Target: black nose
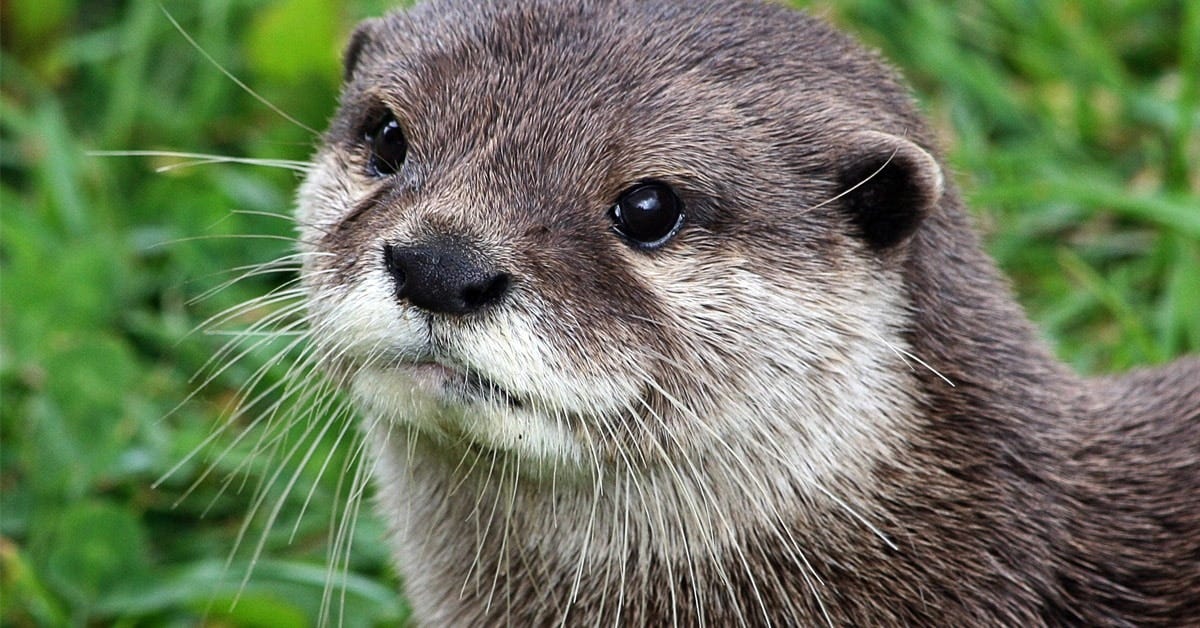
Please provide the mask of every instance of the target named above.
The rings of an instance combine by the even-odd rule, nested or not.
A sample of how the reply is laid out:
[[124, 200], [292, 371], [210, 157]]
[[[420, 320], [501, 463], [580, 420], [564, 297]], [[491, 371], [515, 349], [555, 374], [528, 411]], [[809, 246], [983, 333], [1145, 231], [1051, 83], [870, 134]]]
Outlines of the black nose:
[[500, 299], [507, 291], [511, 282], [510, 276], [491, 267], [481, 254], [457, 238], [438, 237], [411, 245], [384, 245], [384, 263], [395, 284], [397, 296], [426, 311], [446, 314], [463, 315], [474, 312]]

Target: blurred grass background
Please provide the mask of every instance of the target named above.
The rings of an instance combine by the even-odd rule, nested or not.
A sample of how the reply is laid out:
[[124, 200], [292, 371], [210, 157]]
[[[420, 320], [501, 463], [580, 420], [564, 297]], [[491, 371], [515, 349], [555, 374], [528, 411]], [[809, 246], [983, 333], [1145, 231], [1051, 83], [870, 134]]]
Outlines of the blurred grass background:
[[[208, 382], [189, 380], [226, 338], [192, 332], [204, 318], [288, 282], [288, 275], [254, 276], [197, 303], [192, 299], [230, 278], [229, 270], [287, 254], [284, 238], [241, 239], [241, 234], [291, 235], [288, 222], [255, 212], [287, 213], [297, 179], [288, 171], [226, 163], [154, 173], [168, 158], [88, 156], [87, 151], [129, 149], [198, 152], [244, 157], [306, 159], [315, 141], [310, 133], [273, 113], [226, 78], [175, 31], [156, 0], [19, 0], [0, 3], [0, 324], [0, 623], [6, 626], [167, 625], [305, 626], [316, 622], [325, 585], [329, 529], [343, 517], [336, 477], [349, 462], [344, 446], [324, 442], [287, 496], [272, 488], [268, 500], [284, 499], [279, 521], [264, 532], [262, 511], [253, 517], [242, 550], [225, 566], [258, 487], [271, 484], [272, 464], [227, 432], [154, 489], [151, 485], [223, 423], [239, 386], [274, 352], [267, 349]], [[1110, 372], [1200, 349], [1200, 3], [1180, 0], [974, 0], [955, 4], [923, 0], [832, 0], [813, 8], [877, 47], [904, 69], [950, 150], [953, 168], [1016, 291], [1061, 357], [1086, 373]], [[322, 128], [335, 103], [340, 49], [356, 20], [386, 10], [384, 0], [215, 0], [163, 3], [206, 52], [279, 107], [313, 128]], [[348, 626], [402, 623], [406, 611], [381, 543], [382, 526], [366, 513], [354, 529], [342, 619]], [[251, 546], [265, 537], [265, 552], [243, 588]], [[236, 321], [243, 326], [271, 313], [263, 307]], [[331, 471], [318, 478], [318, 465], [331, 455]], [[285, 367], [271, 365], [268, 385]]]

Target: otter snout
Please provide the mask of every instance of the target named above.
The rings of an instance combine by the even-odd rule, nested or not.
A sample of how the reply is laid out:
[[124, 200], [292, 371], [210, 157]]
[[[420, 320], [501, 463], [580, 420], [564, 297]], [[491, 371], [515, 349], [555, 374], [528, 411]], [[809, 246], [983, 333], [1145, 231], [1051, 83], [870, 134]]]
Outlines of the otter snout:
[[497, 269], [481, 253], [459, 238], [440, 236], [408, 245], [383, 244], [384, 266], [394, 282], [396, 296], [423, 310], [434, 313], [457, 315], [467, 315], [500, 301], [507, 292], [511, 283], [511, 275]]

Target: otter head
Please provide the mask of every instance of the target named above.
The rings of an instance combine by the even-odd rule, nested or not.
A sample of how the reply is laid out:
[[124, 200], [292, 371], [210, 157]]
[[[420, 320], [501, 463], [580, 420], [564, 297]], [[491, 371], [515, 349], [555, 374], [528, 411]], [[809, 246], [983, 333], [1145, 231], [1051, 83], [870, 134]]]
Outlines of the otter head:
[[896, 441], [914, 402], [903, 337], [906, 303], [901, 271], [911, 240], [943, 195], [942, 176], [905, 92], [876, 60], [818, 22], [765, 3], [539, 2], [430, 3], [361, 25], [347, 50], [342, 101], [301, 191], [299, 212], [313, 335], [333, 374], [372, 419], [411, 432], [417, 441], [450, 453], [474, 449], [519, 458], [534, 477], [539, 469], [594, 470], [693, 466], [741, 474], [731, 459], [783, 464], [814, 481], [851, 479]]

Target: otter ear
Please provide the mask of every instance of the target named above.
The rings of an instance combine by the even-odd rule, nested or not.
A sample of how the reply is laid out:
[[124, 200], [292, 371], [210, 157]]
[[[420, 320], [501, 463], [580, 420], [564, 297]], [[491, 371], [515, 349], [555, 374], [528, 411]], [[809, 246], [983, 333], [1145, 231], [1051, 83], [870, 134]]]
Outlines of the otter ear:
[[358, 24], [343, 54], [343, 82], [349, 82], [352, 78], [365, 48], [373, 42], [377, 20], [371, 19]]
[[933, 211], [943, 192], [944, 182], [941, 167], [932, 155], [914, 143], [902, 137], [874, 131], [861, 131], [850, 136], [850, 144], [843, 156], [840, 178], [842, 205], [860, 235], [874, 250], [881, 251], [891, 249], [911, 236], [925, 217]]

